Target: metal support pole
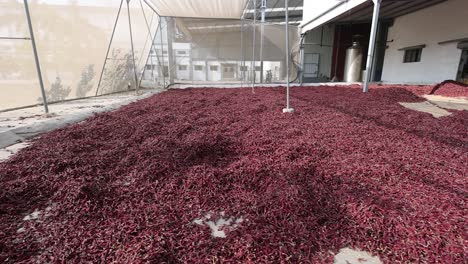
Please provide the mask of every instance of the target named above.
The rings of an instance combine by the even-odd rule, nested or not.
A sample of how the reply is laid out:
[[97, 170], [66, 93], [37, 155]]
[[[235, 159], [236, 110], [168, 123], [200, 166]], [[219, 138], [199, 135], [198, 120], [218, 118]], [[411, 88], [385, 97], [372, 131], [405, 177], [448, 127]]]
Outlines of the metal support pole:
[[369, 91], [369, 84], [371, 77], [372, 73], [372, 69], [374, 57], [375, 49], [376, 36], [377, 32], [379, 16], [380, 6], [382, 0], [373, 0], [374, 4], [373, 16], [371, 30], [370, 34], [369, 47], [366, 66], [366, 74], [363, 85], [363, 92], [365, 93]]
[[[160, 16], [159, 29], [160, 34], [161, 48], [162, 64], [162, 69], [161, 69], [163, 80], [163, 85], [164, 89], [166, 87], [165, 78], [165, 71], [164, 66], [165, 68], [164, 55], [164, 44], [163, 39], [162, 24], [163, 18], [161, 17]], [[159, 65], [160, 66], [161, 68], [161, 65]]]
[[303, 83], [304, 75], [305, 66], [305, 62], [304, 45], [304, 41], [306, 37], [306, 35], [304, 35], [301, 37], [300, 50], [300, 58], [301, 62], [300, 79], [300, 84], [302, 87]]
[[133, 36], [131, 22], [131, 17], [129, 3], [132, 0], [127, 0], [127, 8], [128, 18], [129, 28], [131, 47], [132, 55], [134, 72], [135, 82], [135, 89], [137, 94], [139, 90], [139, 84], [138, 80], [136, 63], [135, 58], [134, 47], [133, 40]]
[[168, 52], [167, 50], [168, 60], [168, 67], [169, 81], [169, 85], [171, 85], [175, 83], [176, 74], [177, 70], [176, 68], [177, 66], [175, 61], [174, 60], [174, 56], [173, 44], [175, 27], [174, 22], [174, 18], [172, 18], [166, 17], [166, 24], [167, 40], [167, 44]]
[[244, 25], [244, 18], [242, 15], [241, 21], [240, 34], [241, 32], [240, 41], [241, 43], [240, 47], [241, 51], [241, 59], [240, 66], [241, 64], [240, 71], [241, 87], [243, 87], [244, 81], [244, 76], [245, 72], [243, 71], [244, 61], [244, 41], [243, 37]]
[[255, 83], [256, 81], [256, 71], [255, 62], [256, 64], [255, 55], [256, 35], [256, 17], [257, 11], [256, 13], [257, 8], [257, 4], [256, 0], [254, 0], [254, 4], [253, 15], [254, 16], [253, 23], [253, 39], [252, 58], [252, 91], [254, 92]]
[[120, 15], [123, 4], [123, 0], [121, 0], [120, 6], [117, 14], [113, 29], [106, 54], [106, 55], [103, 66], [101, 72], [95, 96], [99, 95], [98, 94], [99, 90], [102, 80], [105, 68], [110, 51], [110, 50], [113, 40]]
[[28, 2], [27, 0], [24, 0], [25, 10], [27, 18], [30, 35], [31, 40], [32, 44], [35, 61], [38, 78], [41, 90], [41, 92], [43, 100], [45, 113], [48, 114], [49, 112], [47, 99], [43, 81], [41, 69], [36, 45], [32, 23], [29, 9]]
[[148, 61], [152, 62], [151, 63], [151, 73], [152, 79], [154, 82], [154, 71], [153, 67], [154, 67], [153, 57], [151, 52], [153, 49], [155, 38], [157, 36], [153, 36], [151, 32], [151, 26], [153, 22], [154, 14], [153, 12], [150, 23], [149, 24], [146, 15], [144, 11], [143, 4], [141, 0], [139, 0], [142, 12], [148, 31], [149, 36], [151, 40], [151, 43], [147, 59], [143, 70], [141, 74], [139, 82], [138, 87], [141, 87], [141, 84], [144, 77], [144, 74], [146, 70], [146, 65], [148, 65]]
[[287, 108], [283, 109], [283, 113], [290, 113], [295, 112], [293, 111], [295, 110], [290, 107], [290, 89], [289, 68], [290, 57], [289, 46], [289, 19], [288, 4], [288, 0], [286, 0], [285, 3], [285, 21], [286, 41], [286, 91], [286, 107]]
[[263, 56], [264, 36], [264, 27], [266, 11], [267, 0], [260, 0], [262, 1], [261, 8], [261, 35], [260, 42], [261, 40], [260, 47], [260, 83], [263, 83], [264, 81], [264, 65]]

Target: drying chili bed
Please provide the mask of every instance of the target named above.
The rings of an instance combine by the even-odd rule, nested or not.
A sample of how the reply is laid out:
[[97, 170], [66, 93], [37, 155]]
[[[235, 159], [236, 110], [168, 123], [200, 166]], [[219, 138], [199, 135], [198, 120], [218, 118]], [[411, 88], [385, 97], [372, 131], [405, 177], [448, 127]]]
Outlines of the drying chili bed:
[[468, 116], [466, 110], [440, 119], [401, 107], [397, 102], [415, 102], [423, 100], [404, 88], [374, 89], [368, 94], [361, 93], [359, 88], [318, 87], [292, 89], [294, 114], [281, 114], [284, 103], [284, 88], [258, 88], [253, 95], [250, 89], [202, 89], [172, 90], [132, 104], [110, 113], [100, 114], [86, 121], [42, 136], [31, 146], [0, 165], [0, 262], [31, 262], [206, 263], [211, 262], [246, 263], [332, 263], [334, 255], [344, 246], [367, 251], [389, 263], [463, 263], [466, 259], [467, 234]]

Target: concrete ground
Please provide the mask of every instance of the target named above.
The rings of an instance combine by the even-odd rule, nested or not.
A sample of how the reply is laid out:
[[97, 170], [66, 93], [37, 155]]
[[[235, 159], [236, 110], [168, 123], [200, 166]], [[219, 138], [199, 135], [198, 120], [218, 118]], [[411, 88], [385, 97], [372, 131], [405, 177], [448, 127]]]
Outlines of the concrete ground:
[[400, 102], [401, 105], [411, 110], [423, 112], [431, 114], [436, 118], [439, 118], [451, 115], [452, 114], [449, 110], [458, 110], [456, 111], [467, 110], [468, 112], [468, 99], [464, 98], [456, 98], [448, 97], [433, 95], [426, 95], [422, 97], [428, 100], [420, 103], [410, 103]]
[[27, 140], [33, 137], [68, 125], [82, 121], [94, 114], [113, 110], [130, 103], [150, 96], [164, 90], [160, 89], [158, 90], [146, 90], [140, 91], [141, 95], [135, 95], [135, 92], [124, 93], [112, 95], [90, 98], [58, 103], [49, 105], [49, 114], [45, 116], [43, 107], [39, 106], [9, 111], [4, 112], [0, 112], [0, 161], [6, 160], [21, 149], [29, 145]]

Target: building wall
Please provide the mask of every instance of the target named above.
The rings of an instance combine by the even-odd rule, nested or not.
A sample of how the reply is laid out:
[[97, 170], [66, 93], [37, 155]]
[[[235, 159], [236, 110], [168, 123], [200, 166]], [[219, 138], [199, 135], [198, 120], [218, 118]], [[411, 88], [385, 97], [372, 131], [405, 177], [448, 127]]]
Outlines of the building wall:
[[324, 26], [308, 31], [304, 42], [304, 54], [312, 54], [316, 53], [320, 54], [319, 69], [319, 75], [318, 73], [320, 79], [330, 79], [332, 78], [331, 74], [333, 45], [334, 39], [334, 25], [324, 25]]
[[[444, 41], [468, 37], [468, 1], [464, 0], [450, 0], [443, 3], [397, 18], [389, 31], [388, 38], [388, 46], [385, 56], [383, 71], [382, 81], [386, 82], [407, 83], [436, 83], [448, 79], [456, 79], [457, 72], [461, 56], [461, 50], [457, 48], [457, 43], [453, 43], [441, 45], [437, 43]], [[427, 45], [422, 52], [421, 61], [416, 63], [403, 63], [404, 52], [397, 49], [423, 44]]]
[[[196, 81], [206, 81], [206, 70], [207, 72], [206, 63], [203, 61], [193, 61], [193, 80]], [[197, 67], [195, 66], [200, 66], [201, 68], [201, 70], [196, 70]]]

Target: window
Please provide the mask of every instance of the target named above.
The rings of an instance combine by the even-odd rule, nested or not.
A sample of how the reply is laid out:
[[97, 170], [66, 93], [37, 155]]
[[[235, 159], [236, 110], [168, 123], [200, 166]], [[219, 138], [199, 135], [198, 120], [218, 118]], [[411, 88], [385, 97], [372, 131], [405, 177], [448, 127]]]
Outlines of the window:
[[186, 71], [187, 69], [187, 65], [179, 65], [178, 68], [180, 71]]
[[146, 65], [146, 69], [149, 70], [154, 70], [155, 69], [155, 65]]
[[261, 71], [261, 67], [259, 66], [255, 66], [255, 71]]
[[195, 65], [194, 68], [195, 71], [203, 71], [203, 66], [201, 65]]
[[240, 70], [246, 72], [244, 71], [248, 71], [248, 67], [246, 66], [240, 66]]
[[164, 77], [169, 77], [169, 70], [168, 66], [163, 66], [163, 71]]
[[404, 63], [408, 63], [419, 62], [421, 61], [422, 48], [415, 48], [413, 49], [409, 49], [405, 50], [404, 59]]
[[162, 54], [167, 54], [167, 52], [168, 51], [164, 50], [163, 49]]
[[177, 51], [177, 54], [180, 55], [185, 55], [186, 53], [186, 51], [179, 51], [181, 50]]
[[218, 66], [216, 65], [211, 65], [210, 67], [210, 71], [218, 71]]

